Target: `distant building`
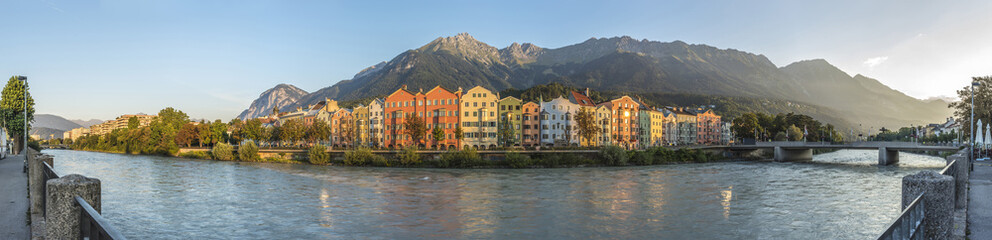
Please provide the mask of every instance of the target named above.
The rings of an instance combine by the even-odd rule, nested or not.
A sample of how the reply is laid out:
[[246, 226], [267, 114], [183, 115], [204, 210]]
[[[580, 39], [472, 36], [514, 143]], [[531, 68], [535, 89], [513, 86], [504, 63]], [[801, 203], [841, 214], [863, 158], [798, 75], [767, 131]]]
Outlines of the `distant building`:
[[476, 86], [465, 92], [461, 97], [462, 104], [461, 109], [462, 114], [460, 119], [465, 139], [462, 144], [466, 147], [481, 148], [491, 148], [497, 146], [497, 123], [498, 119], [496, 115], [498, 111], [497, 103], [499, 99], [498, 95], [487, 89], [480, 86]]
[[[498, 133], [498, 142], [503, 143], [509, 146], [520, 146], [522, 143], [522, 128], [521, 130], [523, 110], [522, 109], [523, 101], [515, 97], [508, 96], [498, 101], [499, 108], [498, 113], [499, 122], [496, 124], [500, 126]], [[502, 139], [501, 132], [505, 128], [512, 132], [512, 138], [508, 139]]]
[[373, 100], [369, 103], [369, 128], [368, 126], [370, 136], [369, 137], [371, 147], [382, 147], [383, 142], [384, 126], [383, 127], [384, 119], [384, 99], [377, 98]]
[[540, 143], [540, 105], [533, 102], [527, 102], [522, 105], [522, 143], [524, 147], [538, 146]]
[[542, 98], [540, 104], [541, 114], [541, 144], [547, 146], [569, 146], [573, 145], [578, 146], [579, 142], [578, 131], [573, 131], [576, 124], [573, 118], [578, 111], [580, 106], [569, 101], [569, 99], [559, 96], [559, 97], [546, 102]]

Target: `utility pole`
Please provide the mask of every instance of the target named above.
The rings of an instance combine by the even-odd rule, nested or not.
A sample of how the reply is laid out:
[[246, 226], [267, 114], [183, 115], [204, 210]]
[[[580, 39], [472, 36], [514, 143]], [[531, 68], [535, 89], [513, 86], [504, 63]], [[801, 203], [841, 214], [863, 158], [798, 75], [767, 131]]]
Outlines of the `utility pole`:
[[975, 134], [974, 117], [974, 87], [980, 83], [973, 81], [970, 89], [971, 99], [971, 119], [970, 130], [971, 132], [970, 139], [969, 143], [971, 146], [969, 153], [970, 157], [973, 162], [974, 158]]

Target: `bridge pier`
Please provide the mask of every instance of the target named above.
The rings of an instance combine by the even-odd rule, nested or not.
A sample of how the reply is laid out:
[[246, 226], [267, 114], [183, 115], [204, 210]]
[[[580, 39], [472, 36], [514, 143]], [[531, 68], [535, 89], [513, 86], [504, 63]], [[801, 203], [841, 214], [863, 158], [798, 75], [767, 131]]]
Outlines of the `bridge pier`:
[[887, 147], [879, 147], [878, 150], [879, 150], [879, 154], [878, 163], [880, 166], [884, 166], [892, 164], [897, 163], [899, 162], [899, 158], [898, 151], [896, 150], [888, 150]]
[[774, 160], [780, 162], [789, 161], [812, 160], [813, 153], [812, 149], [808, 148], [802, 149], [785, 149], [780, 146], [776, 146], [774, 149]]

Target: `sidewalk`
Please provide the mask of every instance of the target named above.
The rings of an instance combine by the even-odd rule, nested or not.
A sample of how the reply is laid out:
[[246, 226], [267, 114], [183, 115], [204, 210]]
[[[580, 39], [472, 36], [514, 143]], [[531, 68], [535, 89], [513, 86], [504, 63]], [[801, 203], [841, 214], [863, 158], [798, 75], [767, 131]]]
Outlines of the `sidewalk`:
[[24, 159], [23, 155], [11, 155], [0, 161], [0, 239], [29, 239], [30, 235], [30, 231], [26, 220], [29, 203], [27, 196], [27, 175], [22, 172]]
[[968, 211], [968, 229], [971, 233], [967, 236], [971, 239], [992, 239], [992, 162], [986, 161], [974, 163], [974, 170], [970, 175]]

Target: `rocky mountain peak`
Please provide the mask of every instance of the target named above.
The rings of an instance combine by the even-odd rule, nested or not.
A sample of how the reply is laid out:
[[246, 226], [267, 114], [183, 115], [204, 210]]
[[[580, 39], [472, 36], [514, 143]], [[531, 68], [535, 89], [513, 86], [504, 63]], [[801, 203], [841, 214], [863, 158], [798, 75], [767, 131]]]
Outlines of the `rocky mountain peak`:
[[521, 44], [514, 42], [509, 46], [503, 49], [499, 50], [500, 56], [502, 61], [507, 64], [514, 64], [521, 65], [534, 62], [541, 55], [545, 52], [545, 49], [539, 47], [530, 43], [525, 43]]
[[292, 104], [299, 100], [302, 97], [308, 94], [308, 92], [290, 84], [283, 83], [265, 91], [255, 100], [251, 104], [248, 109], [239, 114], [238, 118], [243, 119], [250, 119], [268, 115], [271, 113], [273, 108], [281, 108]]
[[488, 64], [495, 64], [499, 63], [499, 53], [498, 49], [487, 44], [477, 40], [467, 33], [460, 33], [455, 36], [447, 37], [440, 37], [425, 45], [417, 50], [424, 53], [429, 53], [446, 52], [453, 55], [462, 57], [468, 60], [473, 60]]
[[366, 68], [354, 75], [352, 79], [358, 79], [367, 75], [369, 75], [379, 71], [380, 70], [388, 63], [384, 61], [381, 62], [377, 64]]

